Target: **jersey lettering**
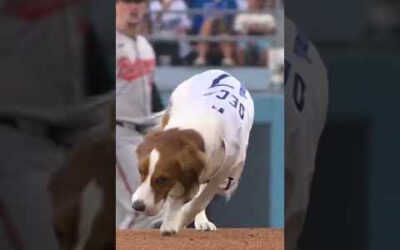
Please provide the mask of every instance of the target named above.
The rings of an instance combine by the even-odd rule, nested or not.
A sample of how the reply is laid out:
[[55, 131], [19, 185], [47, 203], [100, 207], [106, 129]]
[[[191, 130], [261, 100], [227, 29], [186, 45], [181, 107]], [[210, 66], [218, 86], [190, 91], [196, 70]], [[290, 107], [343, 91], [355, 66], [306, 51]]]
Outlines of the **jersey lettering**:
[[295, 76], [294, 84], [293, 88], [293, 98], [296, 106], [299, 111], [302, 112], [304, 108], [304, 94], [306, 87], [304, 81], [300, 75], [296, 73]]
[[243, 104], [241, 102], [239, 105], [239, 115], [242, 120], [243, 120], [244, 116], [244, 113], [245, 109]]
[[309, 63], [311, 63], [311, 60], [308, 55], [309, 45], [310, 44], [308, 39], [304, 34], [303, 32], [299, 31], [298, 32], [295, 39], [294, 50], [294, 54], [299, 57], [303, 59]]
[[230, 105], [231, 103], [232, 107], [237, 108], [239, 99], [235, 96], [232, 94], [233, 99], [234, 101], [233, 102], [229, 102]]
[[[239, 98], [229, 91], [225, 89], [221, 89], [220, 91], [215, 91], [204, 94], [204, 96], [210, 96], [215, 94], [215, 97], [221, 100], [226, 100], [226, 98], [229, 102], [229, 103], [233, 108], [238, 110], [239, 117], [243, 120], [244, 118], [245, 112], [245, 108], [243, 104], [239, 101]], [[234, 86], [232, 86], [228, 84], [221, 84], [220, 81], [226, 78], [231, 76], [227, 74], [222, 74], [216, 78], [212, 81], [212, 83], [209, 88], [222, 87], [227, 87], [234, 90]], [[246, 91], [245, 87], [241, 84], [239, 91], [239, 95], [244, 98], [246, 99]], [[213, 104], [212, 108], [222, 114], [224, 113], [224, 109], [217, 107]]]
[[222, 96], [216, 95], [216, 97], [222, 100], [226, 99], [227, 97], [230, 93], [231, 92], [224, 90], [219, 91], [224, 93]]
[[234, 87], [227, 84], [220, 84], [220, 81], [230, 76], [227, 74], [223, 74], [221, 75], [215, 79], [213, 80], [212, 85], [208, 88], [212, 88], [216, 87], [225, 86], [230, 88], [234, 88]]
[[[292, 97], [296, 107], [299, 112], [302, 112], [304, 108], [305, 102], [305, 97], [306, 85], [302, 77], [297, 73], [295, 73], [294, 78], [294, 80], [292, 92]], [[290, 71], [291, 69], [291, 65], [289, 62], [285, 61], [285, 85], [286, 87], [286, 82], [289, 78]]]
[[228, 177], [228, 182], [226, 186], [223, 190], [228, 190], [230, 187], [232, 183], [233, 179], [232, 177]]

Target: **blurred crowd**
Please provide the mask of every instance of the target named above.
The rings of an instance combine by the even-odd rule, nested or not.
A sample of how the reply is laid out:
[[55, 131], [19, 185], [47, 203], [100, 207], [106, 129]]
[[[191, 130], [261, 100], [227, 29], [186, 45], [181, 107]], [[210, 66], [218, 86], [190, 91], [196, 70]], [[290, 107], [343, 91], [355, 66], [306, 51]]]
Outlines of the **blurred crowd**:
[[400, 2], [397, 0], [384, 0], [380, 1], [376, 0], [373, 0], [370, 7], [367, 12], [367, 26], [365, 30], [366, 37], [368, 40], [370, 45], [374, 45], [378, 49], [395, 47], [400, 48]]
[[190, 65], [201, 66], [210, 65], [233, 66], [268, 66], [269, 50], [274, 47], [274, 37], [277, 31], [277, 21], [274, 13], [280, 7], [277, 0], [153, 0], [149, 2], [146, 23], [142, 27], [142, 33], [147, 35], [152, 43], [156, 52], [158, 65]]

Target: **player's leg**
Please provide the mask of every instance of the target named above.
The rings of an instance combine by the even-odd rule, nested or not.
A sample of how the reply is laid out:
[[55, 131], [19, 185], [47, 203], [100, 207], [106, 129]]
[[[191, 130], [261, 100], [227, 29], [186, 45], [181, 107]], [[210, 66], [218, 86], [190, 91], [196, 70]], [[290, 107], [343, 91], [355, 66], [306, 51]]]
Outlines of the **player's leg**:
[[116, 222], [118, 228], [153, 228], [155, 223], [160, 220], [159, 216], [149, 217], [143, 215], [135, 212], [132, 208], [131, 199], [132, 194], [140, 184], [140, 175], [138, 169], [138, 160], [135, 152], [138, 144], [142, 141], [142, 135], [128, 128], [117, 126], [116, 129], [116, 205]]
[[14, 246], [9, 249], [16, 249], [15, 246], [21, 246], [25, 249], [57, 249], [57, 241], [53, 232], [52, 209], [47, 188], [51, 173], [61, 167], [64, 159], [63, 151], [49, 140], [38, 136], [29, 135], [20, 130], [9, 128], [4, 126], [0, 126], [0, 146], [6, 154], [1, 154], [0, 161], [2, 165], [0, 169], [0, 175], [2, 179], [0, 183], [0, 231], [6, 232], [6, 242], [5, 246]]

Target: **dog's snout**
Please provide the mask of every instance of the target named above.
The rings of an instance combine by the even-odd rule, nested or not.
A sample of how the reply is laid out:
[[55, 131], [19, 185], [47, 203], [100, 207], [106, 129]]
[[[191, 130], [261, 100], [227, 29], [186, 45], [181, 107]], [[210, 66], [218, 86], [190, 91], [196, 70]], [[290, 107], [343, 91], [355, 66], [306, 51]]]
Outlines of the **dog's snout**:
[[141, 212], [145, 211], [145, 205], [143, 201], [141, 200], [137, 200], [133, 202], [132, 207], [135, 210]]

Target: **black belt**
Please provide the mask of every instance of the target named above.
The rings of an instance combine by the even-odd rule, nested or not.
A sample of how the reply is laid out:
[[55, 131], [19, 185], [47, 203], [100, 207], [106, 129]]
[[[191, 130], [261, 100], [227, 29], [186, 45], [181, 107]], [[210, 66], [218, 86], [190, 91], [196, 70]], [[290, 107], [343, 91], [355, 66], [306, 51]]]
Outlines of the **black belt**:
[[0, 124], [12, 127], [14, 128], [18, 128], [18, 123], [17, 119], [11, 118], [0, 118]]
[[31, 134], [31, 135], [44, 137], [54, 141], [54, 142], [58, 142], [57, 141], [56, 137], [58, 136], [57, 132], [61, 132], [54, 127], [45, 122], [39, 122], [35, 120], [23, 119], [16, 118], [12, 117], [0, 117], [0, 125], [4, 125], [13, 128], [17, 130], [24, 131], [24, 133]]
[[116, 125], [123, 127], [129, 128], [133, 129], [139, 133], [144, 134], [145, 134], [145, 133], [148, 128], [148, 126], [140, 124], [128, 123], [123, 122], [119, 121], [116, 121]]

